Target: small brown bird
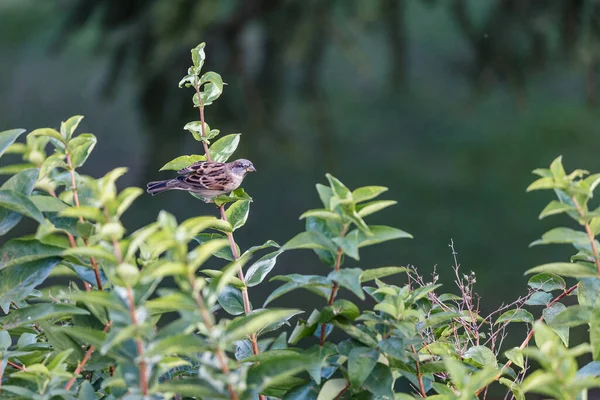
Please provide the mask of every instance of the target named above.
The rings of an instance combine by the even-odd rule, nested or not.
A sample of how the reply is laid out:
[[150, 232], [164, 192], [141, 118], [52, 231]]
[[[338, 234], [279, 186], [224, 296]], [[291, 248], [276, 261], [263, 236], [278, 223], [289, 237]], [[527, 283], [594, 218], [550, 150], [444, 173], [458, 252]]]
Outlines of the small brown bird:
[[247, 173], [257, 171], [249, 160], [244, 159], [240, 159], [235, 161], [227, 163], [204, 161], [197, 162], [189, 166], [178, 171], [181, 176], [167, 180], [151, 182], [147, 184], [147, 192], [153, 195], [169, 190], [182, 190], [191, 192], [200, 195], [208, 201], [215, 197], [232, 191], [238, 188], [241, 184]]

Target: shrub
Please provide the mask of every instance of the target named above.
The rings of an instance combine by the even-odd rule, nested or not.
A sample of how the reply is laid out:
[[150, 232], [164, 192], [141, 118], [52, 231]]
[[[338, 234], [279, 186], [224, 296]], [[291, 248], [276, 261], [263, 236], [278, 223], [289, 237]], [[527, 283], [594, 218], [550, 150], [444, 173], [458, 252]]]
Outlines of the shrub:
[[[372, 268], [362, 259], [361, 268], [347, 266], [345, 259], [360, 260], [360, 249], [390, 240], [411, 238], [410, 234], [393, 227], [367, 224], [367, 217], [396, 203], [377, 198], [388, 189], [371, 185], [351, 190], [331, 174], [316, 189], [323, 206], [303, 213], [307, 228], [282, 246], [271, 240], [241, 251], [233, 234], [245, 225], [253, 199], [241, 188], [212, 200], [221, 217], [199, 216], [178, 223], [173, 215], [163, 210], [154, 222], [129, 234], [119, 219], [144, 191], [133, 186], [118, 192], [115, 181], [127, 171], [120, 167], [97, 179], [77, 173], [97, 144], [94, 135], [74, 133], [83, 117], [75, 116], [62, 123], [59, 130], [44, 128], [29, 132], [24, 143], [15, 142], [25, 131], [18, 129], [0, 132], [0, 153], [20, 153], [25, 163], [3, 167], [1, 172], [12, 175], [0, 188], [0, 233], [5, 235], [25, 217], [37, 222], [36, 233], [7, 241], [0, 250], [0, 306], [4, 314], [0, 319], [0, 391], [2, 398], [51, 399], [179, 398], [218, 399], [409, 399], [420, 396], [441, 399], [473, 399], [487, 394], [488, 387], [498, 381], [519, 400], [531, 392], [559, 399], [574, 399], [600, 384], [599, 258], [600, 210], [590, 210], [589, 203], [600, 177], [578, 169], [567, 175], [559, 157], [547, 168], [533, 171], [540, 176], [527, 190], [553, 189], [557, 197], [542, 212], [539, 218], [562, 213], [576, 221], [583, 229], [555, 228], [532, 244], [567, 243], [579, 251], [568, 261], [532, 267], [528, 294], [488, 315], [481, 315], [475, 290], [476, 276], [462, 273], [452, 244], [457, 293], [441, 292], [436, 273], [427, 281], [412, 267], [386, 266]], [[240, 141], [239, 134], [222, 136], [205, 122], [204, 112], [223, 92], [222, 78], [214, 72], [202, 73], [205, 57], [203, 43], [192, 50], [192, 65], [179, 85], [194, 88], [193, 103], [199, 110], [199, 119], [184, 126], [203, 147], [205, 154], [180, 156], [160, 169], [176, 171], [200, 160], [228, 161]], [[274, 268], [281, 253], [300, 249], [312, 250], [324, 266], [322, 275], [288, 274], [270, 278], [283, 283], [270, 294], [262, 308], [252, 308], [249, 289], [262, 283]], [[278, 298], [301, 288], [323, 298], [323, 308], [312, 310], [271, 308]], [[529, 333], [517, 349], [501, 346], [510, 323], [527, 323]], [[590, 344], [569, 345], [569, 328], [589, 324]], [[383, 281], [396, 273], [407, 275], [406, 285], [394, 286]], [[223, 260], [223, 268], [216, 270], [203, 266], [212, 257]], [[65, 286], [45, 286], [49, 278], [59, 276], [70, 283]], [[576, 292], [578, 304], [566, 308], [560, 301]], [[579, 369], [577, 357], [590, 354], [593, 361]], [[536, 321], [528, 307], [542, 308]], [[223, 309], [228, 317], [216, 318], [216, 310]], [[337, 330], [341, 339], [333, 341], [332, 330]], [[570, 288], [562, 277], [577, 281]], [[400, 392], [402, 382], [411, 394]], [[175, 285], [162, 284], [169, 276]]]

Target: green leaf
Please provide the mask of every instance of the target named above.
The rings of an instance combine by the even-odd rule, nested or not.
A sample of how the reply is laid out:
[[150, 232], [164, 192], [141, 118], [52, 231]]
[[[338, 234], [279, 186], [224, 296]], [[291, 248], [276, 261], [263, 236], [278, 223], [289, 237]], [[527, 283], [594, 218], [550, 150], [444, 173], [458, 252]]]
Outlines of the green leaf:
[[251, 254], [257, 251], [265, 249], [271, 247], [280, 248], [279, 244], [276, 242], [272, 240], [267, 240], [266, 242], [261, 245], [253, 246], [244, 252], [244, 254]]
[[[202, 125], [201, 121], [193, 121], [186, 124], [183, 129], [188, 131], [191, 133], [195, 140], [199, 141], [203, 141], [202, 134]], [[205, 121], [204, 126], [204, 131], [206, 135], [210, 132], [210, 127]]]
[[359, 268], [343, 268], [343, 269], [331, 271], [328, 275], [328, 279], [338, 282], [339, 285], [349, 290], [362, 300], [364, 300], [365, 296], [360, 283], [361, 281], [361, 275], [363, 271]]
[[75, 115], [77, 116], [70, 117], [67, 121], [61, 122], [60, 132], [62, 136], [65, 140], [70, 140], [74, 132], [77, 128], [79, 124], [84, 117], [79, 115]]
[[362, 187], [357, 189], [352, 192], [352, 197], [355, 203], [358, 203], [370, 200], [377, 197], [381, 194], [387, 191], [388, 189], [387, 187], [379, 186], [368, 186]]
[[412, 235], [399, 229], [387, 226], [370, 226], [370, 229], [373, 235], [367, 235], [360, 231], [358, 233], [358, 240], [359, 244], [358, 247], [361, 248], [386, 241], [404, 238], [413, 238]]
[[209, 151], [212, 160], [216, 162], [226, 162], [235, 151], [239, 145], [240, 139], [241, 134], [231, 134], [222, 137], [213, 143], [210, 148]]
[[18, 192], [10, 190], [0, 190], [0, 206], [17, 213], [34, 219], [41, 224], [44, 222], [44, 218], [42, 214], [28, 197]]
[[176, 158], [167, 163], [161, 167], [159, 171], [169, 170], [173, 170], [177, 171], [187, 167], [196, 162], [206, 160], [206, 157], [203, 155], [184, 155]]
[[204, 264], [212, 255], [226, 247], [229, 246], [229, 241], [225, 239], [214, 239], [198, 246], [188, 254], [187, 259], [188, 265], [188, 269], [195, 272], [198, 268]]
[[23, 129], [11, 129], [13, 130], [8, 130], [0, 132], [0, 158], [9, 147], [9, 146], [13, 144], [18, 137], [26, 131]]
[[78, 207], [70, 207], [65, 209], [59, 213], [59, 216], [64, 217], [77, 218], [82, 217], [83, 219], [90, 220], [96, 222], [105, 222], [105, 216], [99, 208], [90, 206], [80, 206]]
[[[10, 190], [21, 194], [29, 197], [32, 192], [38, 176], [38, 169], [26, 169], [9, 178], [0, 188], [0, 190]], [[5, 208], [0, 208], [0, 235], [4, 235], [20, 222], [22, 215]]]
[[106, 339], [107, 334], [101, 330], [94, 329], [90, 327], [80, 326], [64, 326], [57, 329], [67, 335], [84, 343], [98, 347], [101, 347]]
[[291, 291], [302, 288], [309, 290], [329, 300], [329, 298], [333, 282], [325, 277], [317, 275], [308, 275], [292, 274], [284, 276], [277, 276], [271, 279], [271, 281], [276, 280], [282, 280], [288, 282], [272, 291], [271, 293], [265, 301], [264, 306], [265, 306], [275, 299]]
[[[590, 342], [592, 349], [592, 357], [594, 361], [600, 360], [600, 314], [596, 308], [594, 310], [589, 321], [589, 328]], [[568, 337], [567, 339], [567, 347], [568, 345]]]
[[566, 284], [563, 278], [557, 275], [553, 274], [545, 273], [535, 275], [528, 280], [528, 285], [533, 289], [549, 292], [556, 290], [565, 290]]
[[527, 187], [526, 192], [529, 192], [535, 190], [555, 189], [558, 186], [551, 177], [543, 177], [538, 179], [531, 184]]
[[297, 235], [286, 243], [284, 245], [281, 249], [285, 251], [295, 249], [311, 249], [328, 250], [334, 252], [338, 251], [335, 245], [332, 241], [322, 234], [314, 231], [309, 232], [303, 232]]
[[23, 264], [17, 265], [0, 270], [0, 306], [7, 314], [10, 302], [17, 302], [29, 296], [34, 289], [46, 279], [54, 267], [60, 262], [60, 258], [47, 258]]
[[580, 369], [578, 370], [577, 374], [578, 378], [580, 376], [600, 376], [600, 361], [592, 361], [587, 364]]
[[534, 321], [533, 315], [526, 310], [522, 309], [513, 309], [515, 310], [510, 310], [500, 315], [500, 317], [496, 320], [495, 324], [506, 323], [522, 322], [532, 324]]
[[48, 245], [34, 239], [14, 239], [5, 243], [0, 250], [0, 270], [11, 266], [58, 256], [62, 253], [63, 249], [59, 247]]
[[464, 361], [479, 368], [485, 367], [489, 367], [496, 368], [498, 363], [495, 355], [490, 349], [485, 346], [480, 345], [471, 347], [464, 353], [463, 357]]
[[384, 267], [369, 269], [363, 271], [361, 277], [361, 283], [367, 282], [375, 279], [379, 279], [385, 277], [401, 273], [407, 272], [407, 268], [401, 267], [390, 266], [388, 267]]
[[250, 202], [245, 200], [241, 201], [237, 201], [230, 205], [226, 211], [226, 215], [227, 219], [231, 225], [233, 231], [245, 225], [247, 219], [249, 214]]
[[202, 337], [184, 333], [176, 335], [170, 335], [160, 340], [154, 341], [152, 344], [144, 354], [146, 357], [163, 356], [169, 354], [185, 355], [204, 352], [210, 348], [209, 343]]
[[302, 371], [306, 369], [308, 365], [312, 362], [312, 359], [300, 354], [294, 355], [287, 352], [278, 357], [271, 357], [255, 365], [248, 371], [247, 384], [255, 387], [261, 392], [265, 387], [270, 386]]
[[92, 134], [82, 134], [69, 141], [68, 146], [70, 153], [71, 160], [74, 168], [81, 167], [86, 161], [91, 153], [97, 142], [97, 138]]
[[538, 273], [554, 274], [566, 277], [573, 277], [577, 278], [597, 276], [596, 268], [585, 265], [576, 263], [550, 263], [537, 266], [526, 271], [525, 274]]
[[363, 204], [357, 207], [357, 212], [360, 217], [363, 218], [390, 206], [397, 204], [397, 201], [387, 200], [382, 200], [380, 201], [375, 201]]
[[81, 302], [87, 306], [93, 306], [104, 307], [121, 312], [126, 312], [128, 311], [115, 294], [114, 292], [104, 291], [92, 291], [88, 292], [72, 291], [61, 293], [56, 297], [62, 300], [66, 299], [77, 302]]
[[555, 228], [543, 234], [541, 239], [535, 241], [530, 244], [530, 247], [537, 245], [544, 244], [586, 244], [590, 241], [586, 233], [569, 228], [559, 227], [560, 228]]
[[387, 396], [387, 398], [394, 399], [394, 394], [392, 388], [394, 381], [392, 374], [389, 367], [378, 362], [372, 372], [364, 383], [364, 387], [370, 392], [377, 396]]
[[203, 74], [199, 82], [199, 85], [203, 86], [201, 93], [202, 103], [204, 106], [209, 105], [220, 96], [223, 90], [223, 82], [221, 77], [218, 73], [212, 72], [207, 72]]
[[581, 278], [577, 290], [577, 295], [579, 304], [583, 306], [587, 306], [596, 307], [600, 293], [600, 279], [596, 277], [592, 277], [590, 278]]
[[317, 400], [317, 398], [320, 388], [316, 383], [312, 381], [308, 383], [294, 388], [287, 393], [283, 399], [288, 400]]
[[333, 320], [332, 324], [346, 333], [353, 338], [366, 345], [373, 348], [377, 348], [377, 341], [372, 337], [368, 334], [357, 327], [351, 324], [343, 323], [339, 321]]
[[42, 195], [34, 195], [29, 198], [41, 212], [59, 212], [69, 207], [70, 206], [59, 199], [54, 197]]
[[266, 255], [262, 257], [248, 268], [245, 277], [245, 282], [248, 287], [252, 287], [260, 284], [275, 266], [277, 257], [281, 254], [281, 251], [276, 251]]
[[65, 256], [76, 256], [86, 258], [93, 257], [97, 259], [101, 259], [116, 264], [117, 260], [114, 254], [97, 245], [98, 246], [80, 247], [64, 249], [62, 255]]
[[[561, 303], [557, 302], [551, 306], [544, 309], [542, 315], [547, 323], [551, 324], [556, 316], [567, 308]], [[558, 335], [565, 345], [568, 346], [569, 342], [569, 327], [551, 327], [554, 332]]]
[[117, 217], [122, 216], [125, 212], [137, 198], [144, 193], [141, 188], [133, 187], [128, 187], [121, 191], [117, 197], [117, 204], [118, 202], [117, 211]]
[[347, 388], [347, 380], [339, 378], [337, 379], [331, 379], [326, 382], [322, 387], [316, 400], [331, 400], [338, 399], [340, 394]]
[[333, 196], [333, 192], [331, 188], [321, 184], [317, 184], [316, 187], [317, 191], [322, 202], [324, 207], [327, 209], [331, 208], [330, 207], [331, 199]]
[[508, 359], [514, 364], [518, 366], [522, 369], [526, 368], [525, 367], [524, 361], [524, 357], [522, 352], [518, 347], [514, 347], [504, 353], [507, 358]]
[[548, 216], [562, 213], [570, 211], [577, 210], [573, 206], [560, 202], [561, 201], [552, 200], [542, 211], [539, 216], [539, 219], [542, 219]]
[[[194, 237], [194, 240], [201, 244], [205, 243], [212, 240], [219, 239], [223, 239], [228, 240], [226, 236], [217, 233], [209, 234], [204, 233], [198, 235]], [[234, 261], [233, 255], [230, 247], [226, 246], [212, 254], [213, 256], [230, 261]], [[239, 253], [239, 246], [238, 251]]]
[[338, 214], [334, 212], [324, 209], [314, 209], [305, 212], [298, 218], [300, 219], [304, 219], [309, 217], [313, 217], [333, 220], [338, 222], [342, 222], [342, 217]]
[[537, 291], [539, 292], [534, 292], [524, 304], [534, 306], [539, 305], [546, 306], [552, 301], [553, 297], [550, 293], [548, 293], [541, 291]]
[[243, 299], [242, 294], [240, 290], [231, 286], [226, 286], [219, 294], [217, 300], [219, 304], [228, 314], [235, 315], [240, 315], [245, 312]]
[[223, 273], [219, 276], [211, 280], [209, 287], [209, 289], [211, 296], [209, 299], [209, 304], [212, 306], [225, 286], [229, 284], [236, 273], [243, 267], [250, 257], [251, 256], [242, 256], [240, 258], [225, 266], [222, 270]]
[[41, 303], [39, 304], [31, 305], [27, 307], [14, 310], [7, 316], [0, 318], [0, 325], [4, 329], [13, 329], [17, 327], [30, 324], [34, 322], [49, 319], [66, 315], [89, 315], [89, 312], [83, 309], [74, 306], [63, 304]]
[[93, 387], [89, 381], [85, 380], [84, 380], [79, 389], [77, 400], [95, 400], [96, 396], [95, 395], [95, 391]]
[[177, 394], [181, 396], [197, 398], [224, 399], [229, 399], [230, 397], [226, 394], [215, 391], [210, 384], [197, 378], [184, 378], [180, 379], [172, 380], [158, 384], [152, 391], [154, 393], [166, 394], [167, 393], [172, 395]]
[[361, 387], [364, 382], [376, 366], [379, 357], [379, 353], [377, 350], [366, 347], [354, 347], [350, 352], [348, 356], [348, 375], [351, 385], [356, 388]]
[[559, 156], [551, 163], [550, 167], [550, 171], [552, 175], [555, 180], [561, 180], [566, 177], [566, 173], [563, 167], [562, 162], [562, 156]]
[[446, 322], [455, 318], [459, 318], [460, 314], [456, 312], [448, 311], [443, 312], [433, 313], [425, 320], [425, 326], [430, 327], [434, 327], [442, 323]]
[[351, 199], [352, 194], [348, 188], [337, 178], [330, 174], [326, 174], [326, 178], [328, 179], [331, 188], [334, 194], [342, 200], [347, 199]]
[[338, 246], [342, 249], [343, 253], [354, 259], [358, 261], [359, 260], [358, 241], [358, 230], [355, 230], [345, 237], [344, 238], [338, 237], [333, 238], [332, 241]]
[[568, 307], [557, 314], [553, 316], [552, 320], [547, 320], [547, 323], [552, 327], [573, 327], [589, 323], [592, 315], [593, 309], [592, 307], [579, 305], [575, 305]]
[[277, 310], [271, 309], [269, 310], [257, 310], [251, 314], [238, 317], [231, 321], [226, 328], [222, 340], [226, 343], [232, 343], [237, 340], [243, 339], [248, 335], [257, 331], [273, 323], [299, 312], [301, 310], [287, 309], [279, 309]]

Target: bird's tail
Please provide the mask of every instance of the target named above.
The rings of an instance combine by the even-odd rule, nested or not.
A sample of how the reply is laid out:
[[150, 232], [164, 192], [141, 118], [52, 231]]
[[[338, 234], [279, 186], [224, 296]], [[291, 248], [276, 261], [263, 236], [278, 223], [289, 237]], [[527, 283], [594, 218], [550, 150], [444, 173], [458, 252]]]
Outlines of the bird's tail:
[[162, 180], [164, 181], [159, 181], [149, 182], [147, 185], [147, 192], [153, 196], [159, 193], [172, 189], [172, 187], [167, 184], [172, 180]]

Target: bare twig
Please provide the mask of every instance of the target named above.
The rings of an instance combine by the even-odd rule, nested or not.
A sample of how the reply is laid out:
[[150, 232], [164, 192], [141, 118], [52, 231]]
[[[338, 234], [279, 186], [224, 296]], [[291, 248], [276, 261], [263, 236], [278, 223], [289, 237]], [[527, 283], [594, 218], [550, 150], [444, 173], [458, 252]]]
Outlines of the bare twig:
[[416, 358], [415, 359], [415, 363], [416, 373], [419, 385], [419, 389], [421, 397], [425, 398], [427, 397], [425, 387], [424, 388], [423, 376], [420, 369], [420, 364], [418, 360], [418, 354], [414, 346], [415, 345], [411, 345], [412, 350]]

